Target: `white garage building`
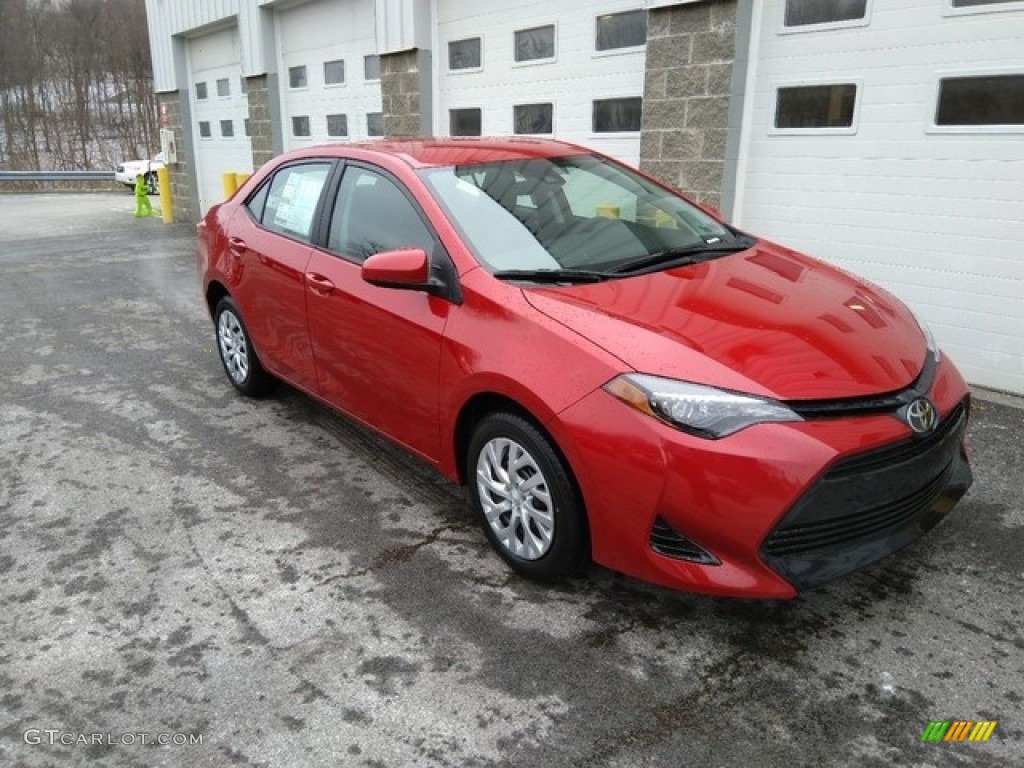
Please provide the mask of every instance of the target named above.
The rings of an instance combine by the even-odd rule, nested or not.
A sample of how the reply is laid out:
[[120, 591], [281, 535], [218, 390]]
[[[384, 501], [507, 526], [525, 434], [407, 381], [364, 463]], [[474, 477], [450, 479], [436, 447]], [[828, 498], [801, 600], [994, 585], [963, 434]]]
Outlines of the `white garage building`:
[[312, 144], [397, 135], [524, 134], [550, 136], [591, 146], [641, 168], [704, 203], [717, 206], [738, 225], [860, 273], [896, 293], [926, 319], [972, 384], [1024, 395], [1024, 0], [404, 0], [147, 0], [155, 79], [164, 127], [174, 130], [179, 156], [170, 166], [177, 219], [195, 220], [222, 195], [222, 173], [251, 171], [281, 150]]

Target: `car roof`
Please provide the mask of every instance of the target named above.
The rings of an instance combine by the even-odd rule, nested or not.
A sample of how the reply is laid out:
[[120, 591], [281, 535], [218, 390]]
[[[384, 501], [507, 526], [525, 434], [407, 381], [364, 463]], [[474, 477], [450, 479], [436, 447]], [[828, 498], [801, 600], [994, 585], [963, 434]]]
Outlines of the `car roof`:
[[582, 147], [569, 143], [548, 139], [521, 137], [441, 137], [437, 138], [400, 138], [317, 146], [286, 153], [286, 157], [311, 156], [363, 157], [367, 159], [373, 155], [399, 158], [413, 168], [435, 167], [564, 156], [592, 152]]

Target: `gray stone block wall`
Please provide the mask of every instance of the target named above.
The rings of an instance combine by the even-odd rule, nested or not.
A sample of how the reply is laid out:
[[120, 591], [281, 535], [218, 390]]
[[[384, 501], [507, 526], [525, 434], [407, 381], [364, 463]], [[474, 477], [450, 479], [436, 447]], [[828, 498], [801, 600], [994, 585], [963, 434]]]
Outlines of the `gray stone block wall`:
[[429, 52], [417, 49], [380, 55], [382, 108], [385, 136], [390, 137], [430, 135], [431, 100], [430, 63]]
[[191, 152], [191, 134], [185, 130], [182, 106], [182, 92], [167, 92], [156, 94], [161, 111], [166, 107], [167, 123], [160, 127], [173, 129], [175, 136], [177, 162], [167, 164], [171, 193], [173, 220], [177, 222], [198, 222], [199, 214], [197, 206], [198, 194], [195, 182], [195, 169], [189, 167]]
[[283, 145], [280, 133], [281, 129], [276, 89], [270, 75], [263, 74], [246, 78], [252, 160], [254, 171], [280, 153]]
[[704, 2], [653, 9], [648, 12], [648, 30], [640, 159], [640, 168], [699, 202], [721, 207], [733, 65], [736, 55], [736, 0], [709, 0]]

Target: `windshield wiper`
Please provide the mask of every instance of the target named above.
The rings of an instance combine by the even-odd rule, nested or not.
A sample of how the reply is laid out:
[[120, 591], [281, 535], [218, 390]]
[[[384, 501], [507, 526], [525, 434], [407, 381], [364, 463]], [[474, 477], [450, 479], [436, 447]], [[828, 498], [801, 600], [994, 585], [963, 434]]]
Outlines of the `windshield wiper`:
[[705, 257], [722, 255], [747, 250], [754, 244], [753, 240], [739, 239], [731, 243], [717, 242], [707, 243], [681, 248], [668, 249], [643, 256], [630, 260], [608, 270], [607, 275], [619, 275], [636, 272], [663, 265], [684, 266], [701, 262]]
[[572, 269], [537, 269], [533, 270], [521, 269], [514, 270], [501, 270], [494, 272], [493, 276], [500, 279], [519, 280], [542, 283], [573, 283], [598, 282], [611, 278], [609, 274], [602, 272]]

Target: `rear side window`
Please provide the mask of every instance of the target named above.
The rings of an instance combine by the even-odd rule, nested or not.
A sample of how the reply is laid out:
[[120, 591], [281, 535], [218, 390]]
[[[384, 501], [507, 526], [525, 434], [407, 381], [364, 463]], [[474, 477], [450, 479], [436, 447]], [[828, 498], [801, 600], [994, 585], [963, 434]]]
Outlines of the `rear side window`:
[[358, 263], [379, 252], [404, 248], [419, 248], [431, 254], [434, 247], [434, 237], [411, 201], [395, 183], [385, 176], [370, 170], [352, 166], [345, 172], [332, 216], [328, 244], [330, 250]]
[[269, 184], [265, 184], [247, 204], [254, 217], [267, 229], [308, 242], [311, 238], [315, 213], [331, 166], [327, 163], [310, 163], [285, 167], [278, 171]]

